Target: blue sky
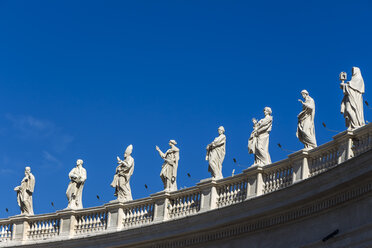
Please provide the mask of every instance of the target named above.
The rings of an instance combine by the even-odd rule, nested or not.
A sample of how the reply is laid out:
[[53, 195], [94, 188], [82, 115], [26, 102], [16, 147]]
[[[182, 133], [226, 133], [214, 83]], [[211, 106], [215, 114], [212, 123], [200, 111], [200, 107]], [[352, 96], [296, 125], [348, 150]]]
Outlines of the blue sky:
[[[318, 145], [330, 141], [335, 134], [323, 128], [322, 121], [331, 129], [341, 131], [345, 129], [343, 116], [339, 113], [342, 96], [337, 75], [345, 70], [350, 78], [352, 65], [360, 67], [366, 86], [365, 100], [371, 102], [369, 84], [372, 80], [372, 3], [368, 1], [342, 1], [194, 1], [0, 1], [0, 195], [0, 218], [20, 213], [13, 188], [20, 184], [26, 164], [31, 166], [36, 182], [34, 201], [35, 214], [50, 212], [67, 207], [65, 192], [69, 181], [68, 174], [78, 158], [82, 158], [88, 175], [83, 194], [84, 207], [101, 205], [114, 199], [114, 191], [110, 186], [116, 167], [116, 156], [122, 156], [126, 147], [132, 143], [135, 168], [131, 183], [133, 197], [137, 199], [162, 190], [162, 183], [159, 177], [162, 161], [155, 149], [156, 144], [164, 151], [168, 148], [168, 139], [175, 139], [181, 151], [178, 173], [178, 187], [189, 187], [209, 175], [205, 158], [205, 147], [216, 137], [218, 125], [226, 128], [227, 152], [222, 172], [226, 178], [234, 168], [237, 174], [253, 163], [254, 158], [247, 150], [247, 142], [252, 128], [251, 117], [262, 118], [265, 105], [272, 107], [274, 119], [269, 148], [273, 161], [285, 159], [288, 154], [277, 147], [277, 143], [290, 150], [298, 150], [303, 147], [296, 137], [297, 114], [301, 111], [300, 90], [307, 89], [316, 102], [315, 122]], [[372, 110], [365, 108], [365, 118], [372, 122]], [[232, 159], [236, 158], [241, 167], [235, 166]]]

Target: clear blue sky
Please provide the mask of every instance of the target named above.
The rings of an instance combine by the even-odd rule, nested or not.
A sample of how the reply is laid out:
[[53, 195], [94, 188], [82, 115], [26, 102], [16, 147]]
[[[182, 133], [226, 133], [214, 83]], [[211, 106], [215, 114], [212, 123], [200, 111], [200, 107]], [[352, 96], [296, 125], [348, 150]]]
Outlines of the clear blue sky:
[[[192, 186], [201, 179], [209, 177], [204, 147], [216, 137], [218, 126], [224, 125], [227, 138], [227, 153], [223, 167], [224, 177], [229, 176], [235, 167], [237, 174], [244, 169], [233, 164], [233, 157], [246, 168], [253, 163], [253, 156], [247, 152], [247, 141], [252, 129], [251, 117], [262, 118], [265, 105], [272, 107], [274, 119], [269, 148], [273, 161], [284, 159], [288, 155], [277, 147], [277, 143], [290, 150], [298, 150], [303, 147], [296, 137], [297, 114], [301, 111], [300, 90], [307, 89], [316, 102], [316, 130], [318, 145], [330, 141], [334, 134], [321, 127], [324, 121], [330, 129], [341, 131], [345, 129], [343, 117], [340, 113], [341, 91], [337, 74], [345, 70], [350, 78], [352, 65], [360, 67], [366, 86], [365, 100], [372, 102], [370, 87], [372, 80], [372, 5], [371, 1], [239, 1], [10, 1], [0, 1], [0, 213], [0, 218], [20, 213], [13, 188], [21, 182], [26, 164], [31, 166], [36, 182], [34, 201], [35, 213], [53, 212], [52, 200], [57, 210], [67, 207], [65, 192], [69, 181], [68, 174], [78, 158], [82, 158], [88, 175], [83, 194], [84, 207], [101, 205], [114, 199], [114, 191], [110, 186], [116, 167], [116, 156], [122, 156], [127, 145], [134, 144], [135, 168], [131, 183], [134, 198], [138, 199], [162, 190], [162, 183], [159, 177], [162, 161], [155, 149], [156, 144], [163, 150], [168, 149], [168, 139], [175, 139], [181, 149], [178, 176], [178, 187]], [[365, 108], [365, 119], [372, 121], [371, 110]], [[101, 202], [95, 198], [100, 195]]]

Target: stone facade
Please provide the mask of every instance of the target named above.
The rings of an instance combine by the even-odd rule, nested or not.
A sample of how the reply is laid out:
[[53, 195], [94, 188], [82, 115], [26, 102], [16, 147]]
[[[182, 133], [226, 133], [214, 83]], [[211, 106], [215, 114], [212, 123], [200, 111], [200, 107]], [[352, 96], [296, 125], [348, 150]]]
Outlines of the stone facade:
[[269, 165], [252, 167], [238, 175], [218, 180], [203, 180], [193, 187], [172, 192], [159, 192], [147, 198], [123, 203], [109, 203], [99, 207], [77, 210], [65, 210], [50, 214], [30, 216], [17, 216], [0, 220], [0, 247], [151, 247], [157, 248], [180, 247], [340, 247], [372, 247], [372, 196], [372, 123], [355, 130], [349, 130], [336, 135], [332, 141], [311, 150], [302, 150], [291, 155], [286, 159]]

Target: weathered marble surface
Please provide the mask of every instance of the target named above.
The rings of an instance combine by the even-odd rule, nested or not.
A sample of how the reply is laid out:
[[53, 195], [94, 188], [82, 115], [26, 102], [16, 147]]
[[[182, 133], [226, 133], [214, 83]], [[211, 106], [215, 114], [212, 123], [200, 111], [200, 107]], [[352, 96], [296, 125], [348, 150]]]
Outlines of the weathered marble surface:
[[273, 117], [271, 116], [272, 112], [271, 107], [265, 107], [264, 110], [265, 117], [258, 122], [254, 117], [252, 120], [253, 124], [253, 130], [248, 141], [248, 147], [249, 153], [253, 153], [255, 156], [255, 160], [254, 165], [266, 165], [271, 163], [271, 158], [269, 152], [269, 134], [272, 129], [272, 125]]
[[362, 94], [364, 94], [365, 90], [364, 81], [362, 77], [360, 69], [357, 67], [352, 67], [352, 77], [350, 81], [344, 84], [344, 78], [346, 77], [346, 73], [340, 73], [340, 80], [343, 82], [339, 85], [343, 91], [344, 96], [341, 105], [341, 113], [344, 115], [346, 127], [349, 129], [354, 129], [365, 125], [363, 107], [363, 98]]
[[19, 204], [21, 210], [21, 214], [28, 215], [34, 215], [33, 206], [33, 201], [32, 196], [34, 191], [35, 183], [35, 178], [31, 172], [31, 168], [29, 167], [25, 167], [25, 175], [21, 182], [21, 185], [14, 188], [14, 189], [17, 193], [17, 198], [18, 206]]
[[226, 141], [225, 130], [223, 126], [220, 126], [218, 129], [219, 136], [214, 139], [213, 142], [207, 145], [206, 150], [207, 150], [206, 159], [209, 163], [208, 171], [209, 171], [214, 179], [221, 179], [223, 178], [222, 171], [222, 165], [225, 157], [226, 149]]
[[134, 160], [132, 156], [131, 155], [133, 150], [133, 146], [129, 145], [126, 149], [124, 155], [124, 160], [121, 160], [118, 156], [117, 158], [117, 162], [118, 164], [114, 178], [111, 184], [111, 186], [115, 188], [115, 192], [114, 194], [119, 202], [124, 202], [133, 200], [131, 190], [130, 183], [130, 179], [133, 173], [134, 169]]
[[85, 180], [86, 182], [87, 176], [86, 169], [82, 167], [83, 163], [83, 160], [79, 159], [78, 159], [76, 163], [76, 167], [71, 170], [69, 174], [70, 182], [66, 191], [66, 195], [68, 200], [68, 204], [67, 208], [70, 209], [81, 209], [83, 208], [82, 199], [82, 194], [84, 186]]
[[303, 99], [304, 97], [305, 102], [304, 103], [301, 99], [297, 100], [302, 103], [302, 112], [299, 113], [298, 118], [298, 122], [296, 135], [298, 138], [304, 145], [306, 149], [313, 148], [315, 148], [317, 145], [315, 133], [314, 119], [315, 115], [315, 104], [314, 99], [310, 97], [308, 92], [306, 91], [308, 90], [302, 90], [301, 92]]
[[156, 146], [156, 150], [160, 153], [159, 154], [164, 161], [160, 175], [160, 177], [164, 185], [164, 190], [171, 191], [176, 191], [177, 189], [177, 173], [179, 157], [179, 153], [180, 149], [175, 146], [178, 143], [174, 140], [170, 140], [169, 143], [170, 149], [169, 149], [164, 153], [162, 152], [158, 146]]

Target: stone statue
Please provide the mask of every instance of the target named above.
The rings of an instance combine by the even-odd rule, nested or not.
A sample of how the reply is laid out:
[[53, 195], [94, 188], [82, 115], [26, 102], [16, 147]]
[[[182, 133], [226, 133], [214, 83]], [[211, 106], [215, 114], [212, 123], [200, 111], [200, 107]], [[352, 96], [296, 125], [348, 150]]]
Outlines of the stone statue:
[[218, 179], [223, 179], [222, 170], [222, 164], [224, 160], [226, 151], [226, 141], [225, 130], [223, 126], [220, 126], [218, 129], [219, 136], [215, 138], [213, 142], [207, 145], [206, 150], [207, 150], [206, 159], [209, 163], [208, 171], [211, 173], [213, 179], [219, 180]]
[[301, 92], [303, 99], [304, 97], [305, 102], [299, 99], [298, 101], [302, 103], [302, 107], [303, 109], [298, 116], [298, 122], [297, 131], [296, 135], [298, 138], [304, 145], [306, 149], [310, 148], [314, 148], [317, 146], [315, 134], [314, 120], [315, 112], [315, 104], [314, 100], [310, 97], [308, 92], [306, 90], [302, 90]]
[[364, 81], [361, 74], [359, 67], [352, 67], [352, 77], [350, 81], [346, 83], [343, 83], [346, 78], [346, 73], [342, 72], [340, 75], [340, 79], [342, 82], [340, 86], [343, 91], [344, 95], [341, 105], [341, 113], [344, 115], [346, 126], [349, 130], [357, 128], [365, 125], [363, 109], [363, 99], [362, 95], [365, 91]]
[[118, 156], [117, 158], [117, 162], [118, 164], [114, 178], [111, 184], [111, 186], [115, 188], [115, 192], [114, 194], [119, 202], [125, 202], [133, 200], [131, 192], [130, 181], [130, 179], [133, 173], [134, 169], [134, 160], [132, 156], [131, 155], [133, 150], [133, 146], [129, 145], [126, 149], [124, 155], [124, 160], [121, 160]]
[[164, 153], [160, 150], [158, 146], [156, 146], [156, 150], [158, 151], [160, 156], [164, 159], [164, 161], [160, 175], [164, 185], [164, 190], [172, 191], [176, 191], [177, 189], [177, 185], [176, 181], [177, 177], [177, 172], [179, 157], [179, 148], [176, 147], [177, 142], [174, 140], [170, 140], [169, 143], [170, 149], [169, 149]]
[[21, 182], [21, 185], [14, 188], [14, 189], [17, 193], [17, 200], [21, 210], [21, 214], [28, 215], [34, 215], [33, 208], [33, 202], [32, 197], [34, 190], [35, 182], [35, 178], [31, 172], [31, 168], [29, 167], [25, 167], [25, 175]]
[[83, 208], [82, 199], [82, 193], [85, 181], [86, 181], [87, 177], [86, 169], [82, 167], [83, 164], [83, 160], [79, 159], [78, 159], [76, 163], [76, 167], [71, 170], [69, 174], [70, 182], [67, 189], [66, 194], [66, 195], [68, 199], [68, 204], [67, 208], [70, 209], [81, 209]]
[[249, 153], [253, 153], [255, 156], [255, 160], [254, 165], [266, 165], [271, 163], [270, 155], [268, 150], [269, 144], [269, 135], [272, 128], [272, 123], [273, 119], [271, 115], [272, 111], [270, 107], [265, 107], [264, 110], [265, 117], [259, 121], [258, 121], [253, 117], [252, 121], [254, 125], [253, 130], [248, 141], [248, 147]]

